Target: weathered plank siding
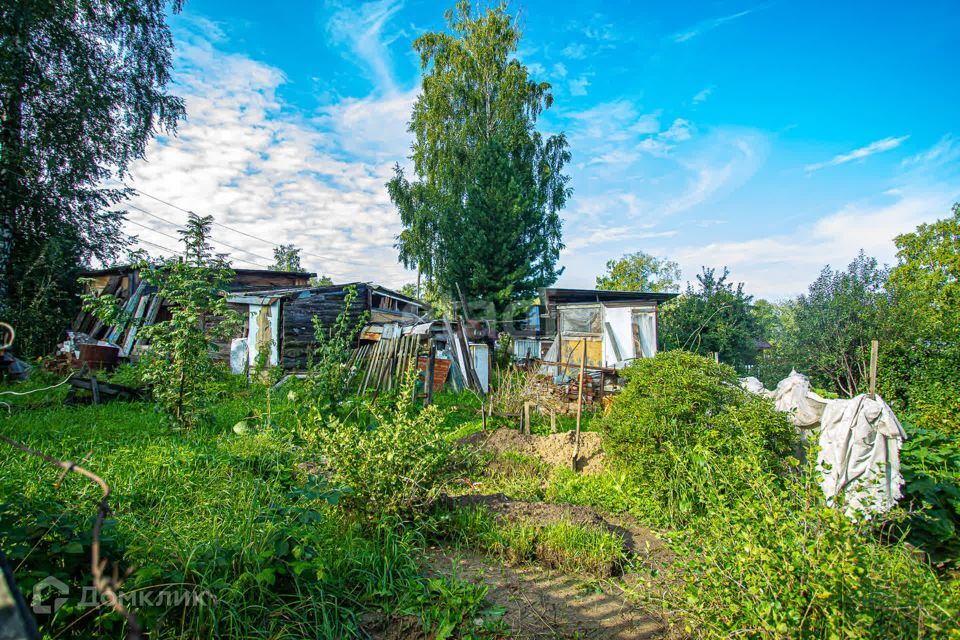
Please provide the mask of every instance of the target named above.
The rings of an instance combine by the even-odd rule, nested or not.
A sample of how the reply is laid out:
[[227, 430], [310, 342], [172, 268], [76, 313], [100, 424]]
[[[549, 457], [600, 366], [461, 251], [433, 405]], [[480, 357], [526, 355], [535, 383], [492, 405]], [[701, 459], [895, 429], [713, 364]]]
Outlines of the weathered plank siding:
[[[329, 291], [322, 289], [314, 289], [284, 300], [282, 304], [282, 324], [280, 331], [282, 342], [280, 351], [281, 357], [281, 365], [286, 369], [306, 369], [309, 351], [315, 346], [313, 317], [315, 317], [326, 327], [332, 326], [344, 308], [346, 292], [344, 287], [330, 287]], [[369, 300], [369, 287], [364, 284], [356, 284], [358, 296], [351, 305], [349, 312], [352, 324], [359, 329], [358, 324], [363, 314], [368, 310]]]

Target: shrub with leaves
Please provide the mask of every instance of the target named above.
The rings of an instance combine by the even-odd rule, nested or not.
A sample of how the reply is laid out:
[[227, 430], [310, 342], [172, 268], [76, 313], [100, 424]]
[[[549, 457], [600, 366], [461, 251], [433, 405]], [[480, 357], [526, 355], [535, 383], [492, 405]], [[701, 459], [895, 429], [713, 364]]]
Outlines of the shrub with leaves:
[[[223, 256], [214, 254], [208, 241], [213, 218], [190, 214], [186, 227], [180, 233], [184, 247], [183, 259], [170, 259], [156, 266], [145, 261], [137, 265], [144, 281], [157, 288], [157, 295], [166, 301], [172, 317], [141, 328], [139, 336], [150, 344], [139, 365], [140, 377], [144, 383], [151, 387], [154, 400], [180, 425], [187, 426], [195, 423], [206, 415], [206, 408], [221, 372], [212, 359], [211, 352], [217, 348], [216, 341], [231, 336], [239, 320], [237, 314], [229, 308], [223, 292], [235, 274]], [[84, 308], [109, 322], [117, 322], [120, 312], [117, 298], [110, 296], [96, 296], [88, 294], [84, 298]]]
[[787, 468], [797, 435], [785, 415], [776, 411], [770, 401], [743, 391], [738, 385], [735, 371], [730, 367], [688, 352], [676, 350], [660, 353], [654, 358], [639, 360], [625, 370], [626, 385], [600, 423], [607, 455], [622, 469], [630, 473], [644, 496], [642, 502], [660, 506], [650, 517], [672, 526], [682, 526], [695, 516], [704, 512], [704, 497], [710, 493], [738, 492], [755, 468], [778, 474]]
[[351, 314], [351, 309], [359, 294], [355, 285], [346, 288], [341, 312], [330, 326], [325, 326], [317, 316], [313, 318], [315, 346], [309, 358], [309, 372], [308, 381], [311, 398], [325, 411], [333, 413], [350, 392], [351, 384], [355, 371], [349, 367], [351, 357], [358, 333], [368, 318], [368, 312], [364, 312], [358, 319]]
[[901, 454], [901, 468], [905, 482], [901, 504], [911, 512], [905, 523], [908, 531], [907, 540], [927, 552], [933, 562], [949, 567], [960, 566], [960, 436], [908, 425], [909, 438], [904, 445]]
[[678, 558], [665, 584], [663, 605], [690, 635], [703, 638], [835, 638], [839, 639], [896, 638], [960, 638], [955, 622], [960, 600], [957, 584], [941, 583], [922, 557], [901, 544], [887, 544], [876, 539], [873, 524], [848, 518], [842, 511], [828, 507], [818, 483], [819, 473], [812, 467], [781, 482], [758, 470], [744, 490], [710, 505], [711, 518], [702, 518], [692, 530], [674, 536], [673, 546]]
[[418, 412], [410, 403], [415, 377], [407, 377], [397, 394], [384, 410], [373, 407], [374, 420], [367, 422], [361, 419], [331, 423], [321, 442], [334, 481], [350, 488], [341, 501], [347, 507], [372, 517], [395, 515], [405, 518], [413, 515], [432, 501], [457, 474], [460, 470], [453, 446], [447, 439], [441, 425], [443, 416], [433, 405]]

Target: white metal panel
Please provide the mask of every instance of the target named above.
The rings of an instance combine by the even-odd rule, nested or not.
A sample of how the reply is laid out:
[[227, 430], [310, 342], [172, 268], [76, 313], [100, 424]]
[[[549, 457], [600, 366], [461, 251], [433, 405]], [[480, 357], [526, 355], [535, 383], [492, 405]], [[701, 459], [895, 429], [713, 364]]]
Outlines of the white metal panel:
[[633, 321], [636, 326], [635, 334], [639, 338], [640, 345], [635, 345], [635, 349], [641, 353], [636, 354], [639, 357], [652, 357], [656, 355], [657, 351], [657, 346], [656, 339], [657, 335], [656, 318], [656, 311], [633, 310]]
[[476, 344], [470, 344], [470, 349], [474, 368], [484, 393], [489, 391], [490, 366], [489, 348], [487, 344], [478, 343]]
[[604, 366], [613, 366], [620, 362], [637, 357], [634, 346], [632, 320], [632, 308], [627, 307], [603, 305], [603, 354]]
[[[259, 334], [259, 317], [264, 305], [250, 304], [248, 315], [248, 354], [250, 367], [255, 367], [259, 353], [259, 348], [262, 341]], [[276, 366], [279, 362], [279, 353], [278, 349], [279, 341], [280, 309], [280, 300], [275, 300], [268, 307], [268, 317], [271, 345], [268, 366]]]

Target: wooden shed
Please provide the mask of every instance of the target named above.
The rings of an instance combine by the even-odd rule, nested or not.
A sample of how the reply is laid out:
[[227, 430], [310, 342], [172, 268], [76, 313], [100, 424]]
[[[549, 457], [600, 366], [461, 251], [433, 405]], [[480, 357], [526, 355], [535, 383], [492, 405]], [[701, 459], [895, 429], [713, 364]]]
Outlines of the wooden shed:
[[637, 358], [654, 356], [657, 352], [658, 336], [658, 309], [661, 304], [676, 297], [676, 293], [665, 293], [549, 288], [541, 291], [537, 333], [541, 346], [541, 357], [547, 361], [579, 365], [586, 342], [586, 367], [622, 367], [624, 363]]
[[[424, 303], [389, 289], [371, 283], [355, 282], [328, 286], [288, 288], [241, 292], [228, 297], [230, 304], [245, 318], [239, 335], [235, 336], [233, 347], [246, 348], [246, 361], [249, 366], [254, 366], [261, 352], [269, 347], [270, 353], [267, 363], [271, 366], [279, 365], [288, 370], [305, 370], [309, 352], [314, 346], [314, 319], [324, 326], [332, 326], [344, 308], [348, 289], [354, 287], [358, 295], [348, 310], [355, 326], [364, 313], [368, 313], [368, 324], [391, 324], [407, 325], [416, 323], [428, 309]], [[220, 350], [221, 357], [228, 358], [232, 346], [223, 344]]]
[[[170, 313], [166, 301], [159, 297], [155, 288], [143, 281], [137, 268], [129, 264], [101, 269], [81, 272], [80, 276], [90, 280], [86, 286], [86, 291], [98, 294], [110, 294], [116, 296], [131, 318], [129, 322], [116, 326], [106, 326], [90, 313], [80, 312], [73, 322], [71, 331], [83, 333], [96, 340], [103, 340], [115, 344], [121, 348], [120, 356], [130, 356], [137, 345], [137, 334], [140, 327], [169, 319]], [[316, 273], [244, 269], [234, 269], [235, 275], [227, 287], [228, 292], [284, 287], [305, 287]]]

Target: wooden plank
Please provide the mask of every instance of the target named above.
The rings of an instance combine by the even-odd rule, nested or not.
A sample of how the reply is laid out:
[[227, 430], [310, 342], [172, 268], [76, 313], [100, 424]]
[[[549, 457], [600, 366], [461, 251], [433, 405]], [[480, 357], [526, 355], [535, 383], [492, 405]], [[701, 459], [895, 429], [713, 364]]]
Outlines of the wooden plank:
[[877, 376], [878, 354], [879, 344], [878, 340], [871, 340], [871, 350], [869, 374], [869, 396], [872, 400], [876, 398], [876, 380]]
[[572, 468], [575, 472], [577, 469], [577, 461], [579, 456], [582, 407], [584, 379], [584, 370], [587, 357], [587, 341], [583, 340], [583, 350], [580, 364], [579, 381], [579, 388], [577, 402], [576, 425], [574, 450], [571, 462]]

